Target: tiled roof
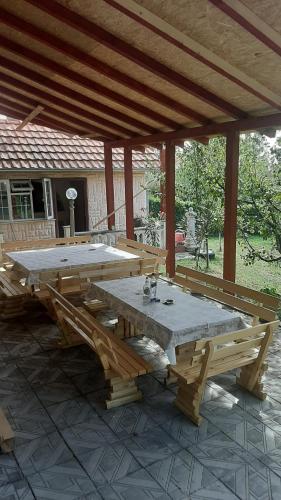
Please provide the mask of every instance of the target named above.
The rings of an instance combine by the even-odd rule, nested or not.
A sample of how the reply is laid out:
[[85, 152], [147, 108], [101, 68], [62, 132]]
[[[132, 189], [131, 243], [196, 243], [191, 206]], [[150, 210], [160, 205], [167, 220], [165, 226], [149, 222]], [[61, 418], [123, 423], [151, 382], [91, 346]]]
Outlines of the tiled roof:
[[[104, 169], [104, 163], [103, 144], [94, 140], [68, 136], [48, 128], [29, 123], [22, 131], [16, 131], [16, 128], [20, 122], [17, 120], [7, 119], [5, 120], [0, 120], [0, 170], [70, 170], [100, 170]], [[133, 167], [136, 171], [145, 169], [148, 163], [158, 164], [158, 155], [156, 150], [149, 148], [145, 155], [140, 152], [133, 151]], [[115, 149], [113, 152], [113, 168], [117, 170], [123, 169], [123, 149]]]

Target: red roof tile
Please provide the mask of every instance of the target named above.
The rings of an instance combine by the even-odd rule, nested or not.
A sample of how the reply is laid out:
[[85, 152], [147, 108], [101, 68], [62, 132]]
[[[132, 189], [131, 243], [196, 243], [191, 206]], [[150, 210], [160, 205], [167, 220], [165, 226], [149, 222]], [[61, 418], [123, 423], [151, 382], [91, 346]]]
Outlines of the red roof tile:
[[[43, 127], [29, 123], [22, 131], [15, 131], [21, 121], [9, 119], [4, 120], [0, 120], [0, 170], [78, 170], [100, 170], [104, 169], [104, 164], [103, 143], [89, 139], [77, 137], [71, 137], [45, 127]], [[148, 148], [146, 154], [139, 152], [133, 152], [133, 168], [136, 170], [144, 170], [149, 162], [158, 165], [159, 154], [154, 148]], [[117, 149], [113, 151], [113, 168], [117, 170], [123, 170], [123, 149]]]

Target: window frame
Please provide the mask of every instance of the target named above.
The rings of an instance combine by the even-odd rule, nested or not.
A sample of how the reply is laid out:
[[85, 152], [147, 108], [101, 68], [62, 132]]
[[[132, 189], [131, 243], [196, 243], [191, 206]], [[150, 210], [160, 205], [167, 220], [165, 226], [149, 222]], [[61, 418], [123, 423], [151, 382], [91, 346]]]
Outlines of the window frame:
[[[8, 202], [9, 219], [0, 219], [0, 223], [19, 222], [24, 222], [29, 221], [40, 220], [34, 218], [34, 210], [32, 194], [32, 179], [23, 179], [22, 182], [29, 183], [30, 189], [22, 189], [15, 187], [11, 190], [12, 183], [21, 180], [13, 179], [0, 179], [6, 186]], [[15, 195], [30, 196], [30, 202], [32, 217], [27, 219], [15, 219], [13, 216], [12, 195], [17, 196]], [[50, 220], [54, 219], [54, 207], [53, 200], [52, 183], [50, 178], [42, 178], [38, 179], [41, 180], [43, 189], [43, 196], [45, 216], [43, 220]], [[47, 195], [47, 185], [49, 185], [50, 199], [50, 207], [51, 211], [49, 212], [48, 208]]]

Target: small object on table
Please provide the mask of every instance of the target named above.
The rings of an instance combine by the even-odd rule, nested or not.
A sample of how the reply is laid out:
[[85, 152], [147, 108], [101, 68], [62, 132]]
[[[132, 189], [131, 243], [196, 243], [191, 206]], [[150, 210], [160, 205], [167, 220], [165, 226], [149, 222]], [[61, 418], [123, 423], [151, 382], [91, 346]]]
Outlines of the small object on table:
[[59, 261], [63, 262], [67, 262], [69, 260], [66, 258], [64, 258]]
[[148, 276], [147, 278], [146, 276], [145, 281], [143, 288], [143, 303], [146, 304], [150, 303], [151, 297], [151, 289], [150, 282]]
[[157, 279], [155, 273], [152, 273], [150, 283], [150, 290], [151, 300], [155, 301], [156, 300], [157, 290]]
[[174, 300], [172, 299], [165, 299], [167, 300], [163, 301], [163, 304], [166, 305], [170, 305], [174, 304]]

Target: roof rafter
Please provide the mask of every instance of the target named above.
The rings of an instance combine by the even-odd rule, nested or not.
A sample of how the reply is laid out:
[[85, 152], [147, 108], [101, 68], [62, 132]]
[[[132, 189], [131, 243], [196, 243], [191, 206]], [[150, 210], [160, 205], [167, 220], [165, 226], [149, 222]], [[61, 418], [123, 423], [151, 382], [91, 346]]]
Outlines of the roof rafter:
[[108, 4], [163, 38], [195, 59], [201, 62], [226, 78], [273, 107], [281, 110], [281, 97], [273, 92], [262, 84], [229, 63], [199, 43], [177, 29], [173, 26], [133, 0], [103, 0]]
[[[78, 135], [80, 131], [76, 129], [67, 126], [61, 123], [51, 119], [47, 118], [41, 118], [37, 117], [33, 119], [33, 123], [53, 129], [55, 129], [61, 132], [72, 135]], [[0, 113], [7, 116], [20, 120], [23, 120], [27, 112], [16, 110], [12, 105], [12, 107], [8, 104], [2, 101], [0, 97]]]
[[[116, 69], [88, 54], [84, 52], [72, 45], [38, 28], [34, 25], [17, 17], [1, 8], [0, 11], [0, 20], [5, 24], [18, 31], [27, 35], [45, 45], [46, 45], [71, 58], [112, 80], [119, 83], [128, 88], [176, 112], [200, 123], [204, 123], [208, 122], [207, 118], [200, 113], [169, 97], [122, 72]], [[155, 117], [158, 115], [158, 120], [161, 124], [165, 118], [161, 114], [144, 107], [146, 116], [152, 117], [153, 113]], [[130, 100], [130, 105], [134, 110], [134, 102], [138, 107], [141, 106], [134, 101]]]
[[[241, 118], [247, 116], [244, 112], [235, 106], [221, 98], [212, 92], [202, 87], [183, 75], [173, 70], [135, 47], [117, 37], [91, 21], [65, 7], [54, 0], [26, 0], [26, 1], [82, 33], [102, 44], [111, 50], [130, 60], [134, 63], [163, 79], [171, 84], [209, 104], [213, 107], [235, 118]], [[201, 119], [198, 123], [202, 123]]]
[[168, 141], [174, 141], [182, 139], [186, 140], [189, 139], [194, 139], [201, 136], [207, 136], [226, 135], [229, 131], [236, 130], [243, 132], [244, 131], [248, 131], [262, 129], [270, 127], [274, 127], [281, 128], [281, 113], [274, 114], [255, 117], [251, 117], [239, 120], [218, 123], [186, 129], [182, 129], [177, 131], [157, 133], [150, 136], [146, 136], [124, 140], [114, 141], [110, 143], [111, 147], [115, 148], [133, 146], [133, 145], [150, 144]]
[[[31, 98], [38, 99], [45, 104], [47, 103], [49, 107], [56, 109], [56, 106], [63, 108], [63, 111], [73, 113], [78, 116], [82, 120], [85, 118], [90, 121], [99, 123], [110, 129], [113, 129], [121, 134], [128, 136], [135, 135], [134, 131], [125, 128], [96, 115], [94, 113], [84, 110], [79, 107], [41, 90], [20, 80], [18, 80], [6, 74], [0, 69], [0, 83], [9, 86], [8, 88], [12, 87], [13, 90], [18, 92], [18, 96], [24, 100], [26, 97], [22, 92], [28, 93]], [[91, 126], [87, 120], [84, 125]], [[2, 61], [0, 61], [0, 66], [2, 66]]]
[[[113, 140], [118, 138], [117, 137], [104, 130], [90, 125], [72, 116], [66, 114], [58, 110], [50, 110], [45, 107], [42, 112], [42, 116], [51, 116], [52, 119], [55, 118], [55, 120], [59, 122], [60, 120], [68, 125], [74, 124], [84, 132], [92, 132], [97, 135], [105, 137], [108, 141], [109, 139]], [[0, 95], [3, 102], [7, 101], [12, 101], [13, 105], [16, 104], [16, 107], [20, 110], [24, 110], [26, 106], [27, 109], [33, 108], [36, 104], [33, 100], [26, 98], [22, 101], [22, 96], [4, 87], [0, 88]], [[18, 103], [19, 99], [21, 101]]]
[[281, 36], [267, 24], [250, 10], [248, 7], [238, 0], [209, 0], [212, 4], [221, 10], [235, 21], [247, 31], [257, 38], [261, 42], [279, 55], [281, 57]]
[[22, 130], [25, 126], [29, 123], [38, 115], [44, 110], [44, 107], [40, 105], [37, 105], [26, 117], [16, 128], [16, 131]]
[[[32, 81], [36, 82], [64, 95], [80, 103], [93, 108], [120, 121], [127, 123], [139, 129], [152, 133], [156, 130], [145, 123], [128, 115], [97, 101], [91, 97], [86, 96], [72, 89], [23, 66], [16, 63], [6, 58], [1, 57], [0, 62], [2, 66], [14, 72], [13, 68], [21, 68], [21, 74]], [[86, 89], [104, 95], [108, 98], [117, 102], [118, 94], [108, 90], [109, 94], [103, 94], [102, 89], [88, 78], [72, 71], [47, 58], [0, 35], [0, 45], [12, 53], [23, 57], [28, 63], [32, 61], [44, 68], [53, 72], [67, 79], [76, 83]], [[133, 101], [128, 100], [120, 95], [120, 102], [117, 103], [144, 114], [142, 107], [138, 108]], [[179, 124], [163, 117], [163, 123], [172, 128], [178, 128]], [[156, 120], [153, 110], [150, 117], [148, 108], [144, 108], [148, 117]], [[131, 101], [131, 108], [129, 104]]]

